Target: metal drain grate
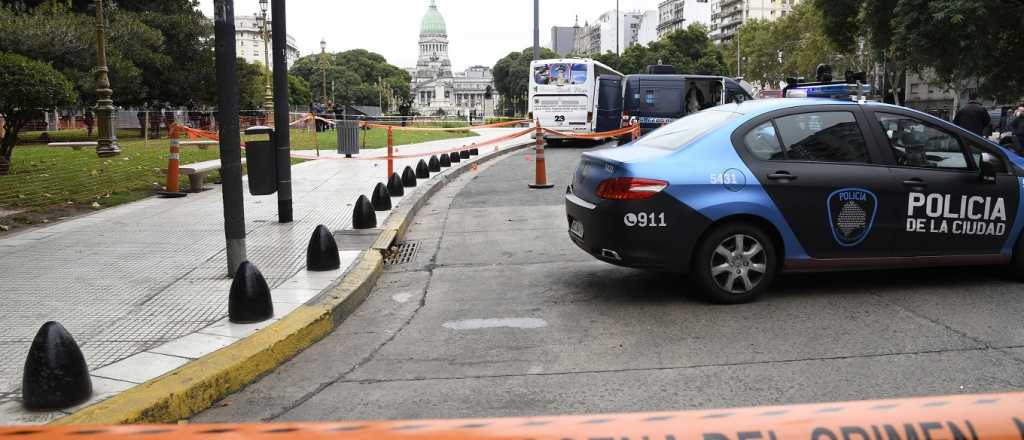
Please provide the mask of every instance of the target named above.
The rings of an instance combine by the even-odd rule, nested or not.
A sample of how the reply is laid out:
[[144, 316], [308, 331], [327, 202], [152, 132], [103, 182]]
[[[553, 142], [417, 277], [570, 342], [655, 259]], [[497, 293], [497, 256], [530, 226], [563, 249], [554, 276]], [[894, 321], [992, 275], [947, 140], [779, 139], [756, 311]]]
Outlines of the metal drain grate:
[[399, 265], [409, 263], [413, 261], [419, 248], [419, 241], [407, 241], [398, 243], [391, 247], [385, 258], [384, 264], [388, 266]]

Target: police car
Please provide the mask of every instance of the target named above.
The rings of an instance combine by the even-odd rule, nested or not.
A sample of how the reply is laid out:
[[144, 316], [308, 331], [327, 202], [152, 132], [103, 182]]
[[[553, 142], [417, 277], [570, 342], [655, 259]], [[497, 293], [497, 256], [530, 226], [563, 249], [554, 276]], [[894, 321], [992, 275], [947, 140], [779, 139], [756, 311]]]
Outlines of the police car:
[[578, 246], [599, 259], [617, 265], [688, 273], [710, 300], [727, 304], [751, 301], [763, 294], [778, 273], [924, 266], [1009, 264], [1016, 274], [1024, 274], [1024, 250], [1018, 242], [1024, 220], [1021, 214], [1024, 158], [942, 120], [910, 109], [877, 103], [791, 98], [749, 101], [712, 108], [681, 119], [624, 147], [585, 153], [565, 196], [570, 237]]

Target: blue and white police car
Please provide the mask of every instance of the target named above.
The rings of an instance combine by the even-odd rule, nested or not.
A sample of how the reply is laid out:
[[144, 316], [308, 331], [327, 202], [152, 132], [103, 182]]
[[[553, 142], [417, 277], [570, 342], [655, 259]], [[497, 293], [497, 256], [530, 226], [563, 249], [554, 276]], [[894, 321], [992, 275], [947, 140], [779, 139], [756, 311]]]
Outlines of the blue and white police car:
[[565, 196], [570, 237], [578, 246], [599, 259], [616, 265], [688, 273], [711, 300], [728, 304], [752, 301], [764, 293], [779, 272], [793, 272], [953, 265], [1011, 265], [1016, 275], [1024, 274], [1024, 250], [1019, 239], [1023, 223], [1024, 158], [949, 123], [917, 111], [886, 104], [791, 98], [749, 101], [712, 108], [681, 119], [624, 147], [585, 153]]

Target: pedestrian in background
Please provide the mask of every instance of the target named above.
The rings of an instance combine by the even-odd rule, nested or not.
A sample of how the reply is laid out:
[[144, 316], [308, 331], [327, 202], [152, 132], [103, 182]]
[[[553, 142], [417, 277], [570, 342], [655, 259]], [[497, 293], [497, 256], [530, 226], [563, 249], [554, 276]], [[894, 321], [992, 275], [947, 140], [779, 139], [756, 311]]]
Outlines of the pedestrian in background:
[[987, 136], [986, 132], [991, 130], [991, 117], [987, 110], [977, 101], [978, 97], [976, 92], [971, 92], [969, 96], [969, 102], [957, 112], [953, 122], [957, 125], [982, 137]]
[[1014, 117], [1009, 124], [1008, 128], [1012, 133], [1012, 137], [1013, 141], [1016, 146], [1017, 151], [1024, 151], [1024, 103], [1021, 103], [1017, 108], [1014, 114]]
[[83, 121], [87, 131], [87, 137], [91, 137], [94, 129], [95, 121], [94, 115], [91, 109], [86, 109], [83, 119]]

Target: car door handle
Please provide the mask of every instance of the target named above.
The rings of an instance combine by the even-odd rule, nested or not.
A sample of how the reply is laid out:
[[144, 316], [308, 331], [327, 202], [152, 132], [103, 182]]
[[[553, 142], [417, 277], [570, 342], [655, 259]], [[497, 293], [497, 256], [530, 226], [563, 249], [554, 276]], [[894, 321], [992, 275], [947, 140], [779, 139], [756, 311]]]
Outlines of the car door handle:
[[913, 188], [925, 188], [929, 185], [923, 180], [918, 178], [912, 178], [914, 179], [905, 180], [903, 183], [905, 186]]
[[777, 172], [770, 174], [766, 177], [770, 180], [796, 180], [798, 177], [786, 171], [777, 171]]

